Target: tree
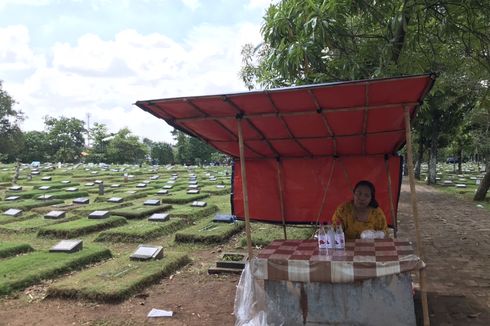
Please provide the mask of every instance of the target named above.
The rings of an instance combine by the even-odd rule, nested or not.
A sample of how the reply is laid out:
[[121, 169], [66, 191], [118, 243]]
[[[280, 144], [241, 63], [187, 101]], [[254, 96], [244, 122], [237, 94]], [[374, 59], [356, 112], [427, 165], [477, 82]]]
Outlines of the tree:
[[93, 127], [89, 131], [90, 137], [92, 140], [92, 147], [89, 151], [89, 154], [86, 161], [95, 163], [108, 162], [107, 151], [107, 146], [109, 142], [114, 136], [113, 134], [109, 134], [106, 124], [101, 124], [96, 122]]
[[136, 136], [131, 134], [131, 131], [127, 128], [123, 128], [115, 134], [113, 139], [110, 140], [107, 146], [107, 155], [109, 162], [114, 163], [131, 163], [133, 164], [138, 163], [140, 164], [145, 161], [147, 153], [147, 147], [138, 140], [140, 139]]
[[48, 134], [43, 131], [29, 131], [24, 133], [23, 138], [24, 136], [25, 148], [28, 150], [24, 150], [20, 156], [20, 157], [23, 162], [42, 161], [49, 161], [48, 154], [50, 150], [50, 145], [48, 141]]
[[456, 131], [462, 120], [460, 116], [468, 110], [468, 99], [480, 91], [483, 80], [487, 80], [490, 70], [490, 37], [488, 29], [490, 2], [467, 0], [458, 1], [442, 0], [345, 1], [337, 0], [312, 1], [284, 0], [270, 6], [265, 16], [261, 32], [265, 42], [256, 47], [249, 45], [244, 47], [242, 53], [244, 65], [241, 72], [243, 80], [249, 88], [286, 86], [352, 79], [363, 79], [434, 71], [439, 73], [439, 79], [432, 93], [427, 95], [424, 107], [428, 123], [420, 133], [421, 137], [425, 137], [425, 132], [429, 132], [429, 183], [435, 183], [435, 168], [437, 160], [437, 149], [444, 134], [449, 135]]
[[22, 112], [14, 109], [15, 101], [7, 92], [3, 90], [2, 81], [0, 81], [0, 157], [0, 161], [13, 162], [20, 154], [24, 146], [23, 141], [22, 133], [18, 125], [22, 121], [23, 117]]
[[174, 164], [174, 156], [172, 147], [170, 144], [162, 142], [153, 142], [150, 148], [150, 155], [153, 162], [154, 160], [156, 164], [164, 165], [167, 164]]
[[48, 136], [48, 142], [50, 146], [50, 152], [49, 152], [51, 160], [63, 162], [74, 162], [80, 159], [80, 155], [84, 148], [84, 135], [85, 130], [83, 121], [75, 118], [60, 117], [59, 119], [47, 116], [45, 119], [45, 124]]

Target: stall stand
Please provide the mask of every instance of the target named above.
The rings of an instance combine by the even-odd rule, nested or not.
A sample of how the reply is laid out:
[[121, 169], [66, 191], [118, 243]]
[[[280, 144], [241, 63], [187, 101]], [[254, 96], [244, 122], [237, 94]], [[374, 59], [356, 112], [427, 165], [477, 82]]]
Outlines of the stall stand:
[[[199, 138], [220, 151], [234, 158], [232, 185], [232, 214], [245, 221], [250, 264], [243, 274], [253, 278], [253, 283], [262, 282], [270, 299], [276, 297], [281, 299], [275, 303], [281, 313], [302, 314], [302, 323], [348, 323], [354, 313], [347, 308], [355, 304], [355, 297], [365, 295], [377, 304], [375, 311], [356, 310], [360, 320], [389, 312], [393, 307], [385, 305], [381, 291], [370, 292], [361, 287], [382, 289], [398, 293], [398, 286], [405, 289], [405, 297], [393, 297], [393, 305], [404, 306], [408, 297], [409, 272], [419, 270], [424, 324], [429, 324], [423, 265], [423, 255], [418, 227], [418, 216], [416, 204], [410, 129], [410, 122], [435, 80], [434, 74], [320, 84], [243, 93], [137, 101], [136, 105], [185, 133]], [[378, 275], [378, 270], [383, 270], [383, 264], [406, 264], [404, 254], [392, 254], [387, 262], [378, 259], [382, 251], [373, 240], [375, 260], [364, 261], [357, 253], [358, 242], [353, 243], [352, 261], [347, 260], [339, 273], [336, 255], [330, 255], [330, 273], [338, 275], [318, 287], [306, 276], [317, 270], [328, 273], [326, 266], [311, 269], [312, 261], [326, 258], [310, 251], [303, 259], [287, 256], [293, 248], [287, 249], [288, 253], [276, 252], [282, 258], [264, 267], [260, 257], [270, 247], [264, 248], [254, 259], [251, 242], [250, 220], [283, 224], [284, 237], [287, 242], [286, 225], [327, 223], [338, 205], [352, 198], [352, 189], [358, 180], [369, 180], [375, 185], [377, 199], [396, 235], [397, 223], [397, 209], [402, 177], [402, 159], [397, 153], [406, 143], [407, 149], [413, 212], [417, 234], [414, 264], [409, 270], [395, 270], [389, 275]], [[287, 264], [287, 276], [279, 279], [269, 279], [263, 277], [273, 264]], [[272, 324], [282, 324], [270, 303], [258, 316]], [[316, 302], [326, 302], [327, 292], [331, 294], [330, 307], [325, 314]], [[361, 285], [359, 294], [352, 289], [345, 288], [346, 284]], [[346, 313], [331, 320], [332, 312], [341, 309]], [[302, 276], [300, 281], [290, 278], [292, 274]], [[413, 315], [413, 301], [406, 313]], [[247, 293], [237, 291], [237, 300], [246, 298], [238, 297]], [[413, 324], [414, 317], [405, 319], [407, 324]], [[340, 295], [353, 290], [352, 295]], [[242, 323], [237, 314], [237, 324]], [[359, 269], [354, 266], [370, 266]], [[299, 291], [300, 297], [292, 295]], [[359, 277], [359, 273], [369, 275]]]

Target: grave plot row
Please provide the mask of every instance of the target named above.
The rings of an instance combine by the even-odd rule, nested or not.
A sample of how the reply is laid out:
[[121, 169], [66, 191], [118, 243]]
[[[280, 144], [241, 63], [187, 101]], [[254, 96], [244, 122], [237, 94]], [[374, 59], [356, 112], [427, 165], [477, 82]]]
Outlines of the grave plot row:
[[214, 217], [210, 218], [206, 218], [199, 222], [195, 225], [175, 233], [175, 242], [208, 243], [223, 243], [237, 233], [243, 230], [244, 226], [244, 222], [227, 223], [213, 222]]
[[128, 223], [124, 217], [117, 216], [113, 216], [105, 219], [94, 219], [82, 218], [77, 220], [61, 223], [40, 228], [37, 234], [38, 237], [59, 238], [73, 238], [98, 231], [104, 230], [110, 228], [119, 226]]
[[180, 253], [165, 252], [163, 258], [159, 260], [145, 261], [131, 261], [126, 257], [122, 257], [116, 258], [94, 267], [75, 274], [67, 278], [58, 281], [52, 284], [48, 289], [48, 295], [51, 297], [86, 299], [93, 301], [114, 303], [123, 301], [146, 287], [156, 283], [163, 278], [168, 276], [192, 261], [186, 254]]
[[30, 252], [34, 250], [31, 246], [30, 244], [24, 243], [12, 243], [2, 242], [4, 243], [0, 243], [0, 258], [4, 258], [14, 256], [21, 254]]
[[26, 233], [35, 232], [41, 228], [52, 225], [71, 221], [76, 220], [81, 218], [80, 216], [72, 215], [68, 217], [57, 219], [47, 219], [38, 215], [26, 220], [18, 221], [6, 224], [0, 226], [0, 233]]
[[[20, 210], [12, 209], [10, 209], [0, 214], [0, 225], [3, 225], [15, 222], [17, 222], [34, 218], [37, 214], [29, 212], [24, 212]], [[11, 210], [21, 211], [16, 215], [12, 215], [4, 214]]]
[[68, 255], [64, 253], [51, 253], [47, 251], [35, 251], [31, 253], [1, 260], [0, 269], [0, 295], [5, 295], [17, 290], [23, 289], [29, 286], [37, 283], [43, 279], [53, 278], [72, 269], [79, 269], [85, 266], [111, 257], [110, 250], [96, 246], [91, 246], [73, 254]]
[[131, 221], [126, 225], [125, 225], [100, 232], [94, 241], [119, 242], [131, 243], [138, 242], [142, 242], [173, 233], [183, 228], [188, 225], [187, 220], [180, 218], [171, 218], [164, 222], [152, 222], [147, 220], [143, 221]]
[[200, 219], [211, 215], [218, 211], [218, 206], [213, 204], [214, 205], [208, 205], [204, 207], [182, 206], [176, 206], [171, 211], [172, 216], [177, 217], [184, 218], [190, 221], [196, 221]]
[[[273, 240], [278, 239], [284, 239], [284, 234], [283, 227], [278, 225], [259, 223], [251, 222], [251, 238], [253, 246], [259, 246], [263, 247], [269, 245]], [[288, 239], [308, 239], [312, 238], [316, 230], [316, 228], [309, 226], [287, 226], [286, 229]], [[239, 242], [242, 247], [247, 247], [247, 241], [245, 236], [240, 238]]]
[[140, 206], [131, 206], [123, 208], [112, 210], [111, 214], [125, 217], [129, 219], [141, 219], [149, 216], [154, 213], [165, 212], [173, 207], [170, 205], [142, 205]]
[[39, 207], [55, 205], [56, 204], [60, 204], [64, 203], [64, 200], [60, 199], [39, 200], [30, 199], [26, 200], [18, 201], [0, 202], [0, 211], [3, 211], [12, 208], [19, 209], [24, 211]]
[[195, 201], [201, 200], [209, 197], [209, 194], [187, 194], [186, 191], [180, 191], [178, 192], [173, 192], [170, 194], [162, 198], [162, 203], [175, 204], [186, 204]]

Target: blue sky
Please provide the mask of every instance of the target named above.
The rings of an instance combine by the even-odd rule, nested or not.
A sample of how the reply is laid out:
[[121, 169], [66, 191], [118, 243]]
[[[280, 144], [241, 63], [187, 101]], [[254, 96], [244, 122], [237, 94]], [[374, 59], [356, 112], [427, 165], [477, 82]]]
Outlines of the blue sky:
[[172, 142], [170, 128], [165, 123], [132, 105], [135, 101], [144, 99], [232, 92], [246, 90], [238, 75], [241, 64], [240, 50], [245, 43], [260, 43], [260, 28], [265, 11], [272, 0], [0, 0], [0, 78], [3, 82], [3, 87], [18, 103], [16, 107], [24, 112], [26, 118], [21, 126], [23, 130], [43, 130], [43, 116], [58, 116], [75, 117], [85, 121], [89, 113], [91, 124], [97, 122], [106, 124], [112, 133], [126, 126], [137, 135], [159, 141]]

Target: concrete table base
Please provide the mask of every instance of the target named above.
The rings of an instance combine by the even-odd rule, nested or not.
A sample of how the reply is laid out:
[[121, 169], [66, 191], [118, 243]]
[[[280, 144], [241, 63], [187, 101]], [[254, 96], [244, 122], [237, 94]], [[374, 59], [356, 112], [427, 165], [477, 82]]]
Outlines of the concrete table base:
[[273, 324], [275, 320], [284, 318], [286, 325], [369, 325], [377, 326], [384, 325], [416, 325], [414, 306], [411, 284], [411, 278], [409, 273], [403, 273], [352, 283], [310, 283], [264, 280], [264, 287], [266, 294], [268, 323]]

